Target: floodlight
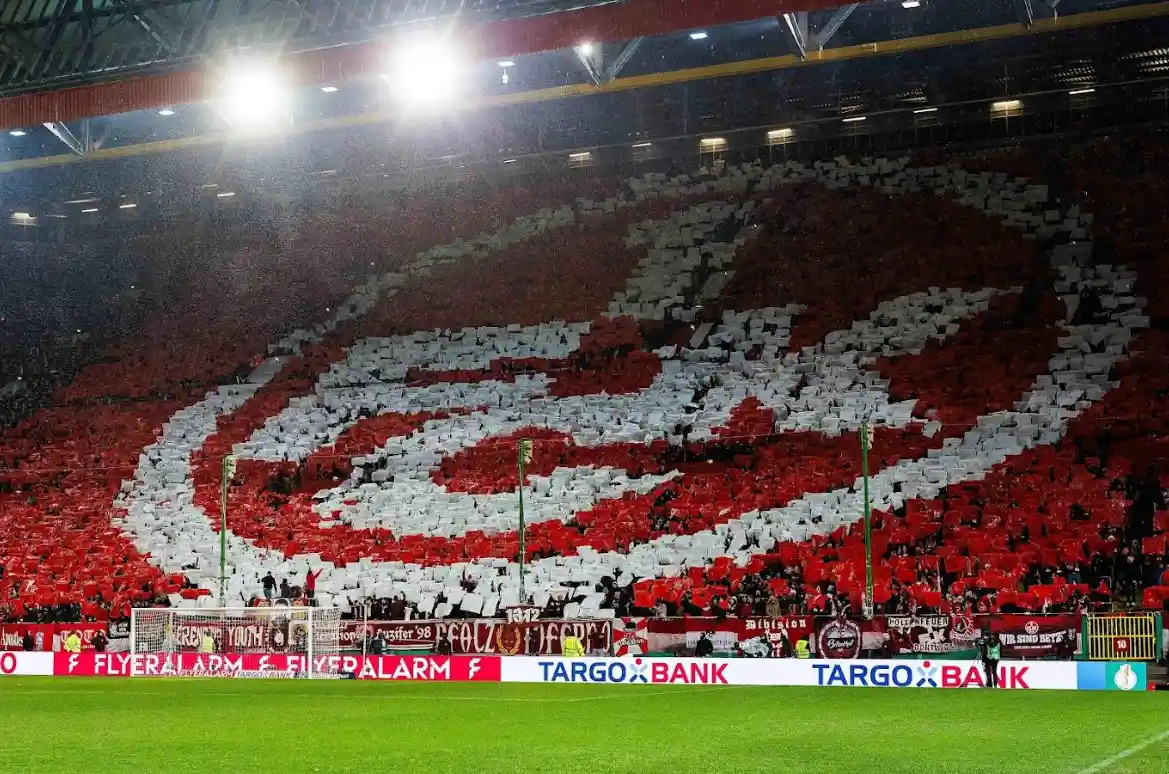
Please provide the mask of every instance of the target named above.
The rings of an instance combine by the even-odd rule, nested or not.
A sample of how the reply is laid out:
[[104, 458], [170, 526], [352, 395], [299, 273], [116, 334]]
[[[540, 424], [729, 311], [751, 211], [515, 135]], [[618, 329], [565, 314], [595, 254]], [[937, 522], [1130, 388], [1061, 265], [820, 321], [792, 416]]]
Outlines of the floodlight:
[[694, 31], [696, 32], [691, 32], [689, 36], [691, 40], [697, 41], [702, 40], [708, 38], [708, 33], [704, 31]]
[[594, 50], [594, 45], [590, 42], [584, 42], [577, 47], [578, 52], [583, 56], [587, 57], [592, 55]]
[[394, 93], [403, 103], [416, 107], [437, 107], [454, 102], [464, 87], [467, 67], [465, 58], [450, 42], [438, 37], [429, 37], [413, 40], [405, 39], [395, 46], [392, 54], [390, 71], [387, 77]]
[[25, 136], [26, 132], [25, 131], [18, 129], [12, 130], [8, 133], [12, 136], [17, 137]]
[[921, 3], [920, 0], [903, 0], [902, 7], [906, 9], [912, 9], [920, 7]]
[[287, 118], [291, 105], [291, 89], [287, 78], [276, 62], [253, 61], [238, 63], [228, 68], [223, 82], [220, 106], [222, 114], [236, 128], [248, 130], [271, 129], [278, 122]]

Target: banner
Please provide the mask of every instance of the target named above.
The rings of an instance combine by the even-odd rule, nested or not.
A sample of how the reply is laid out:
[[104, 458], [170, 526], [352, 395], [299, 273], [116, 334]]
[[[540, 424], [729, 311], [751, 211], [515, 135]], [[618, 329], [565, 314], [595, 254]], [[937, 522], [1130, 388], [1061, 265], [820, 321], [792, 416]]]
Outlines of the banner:
[[7, 652], [0, 652], [0, 676], [50, 676], [54, 674], [54, 654], [47, 652], [32, 652], [11, 651]]
[[976, 651], [980, 632], [974, 616], [952, 615], [914, 615], [900, 616], [890, 615], [864, 622], [861, 630], [870, 632], [873, 648], [865, 643], [866, 649], [876, 650], [887, 656], [910, 655], [930, 655], [964, 653], [970, 654]]
[[248, 651], [282, 653], [291, 650], [298, 652], [304, 650], [303, 638], [307, 637], [307, 625], [303, 618], [299, 620], [290, 615], [232, 620], [204, 620], [181, 618], [175, 621], [170, 632], [158, 632], [159, 641], [155, 647], [165, 650], [168, 634], [175, 648], [197, 650], [205, 637], [209, 636], [215, 641], [217, 650], [240, 652]]
[[35, 651], [53, 651], [56, 632], [56, 624], [48, 624], [6, 623], [8, 624], [0, 624], [0, 651], [24, 651], [24, 638], [26, 633], [32, 635]]
[[648, 620], [644, 618], [624, 618], [614, 622], [613, 643], [613, 655], [618, 657], [646, 655], [649, 651], [648, 639], [649, 633]]
[[1005, 614], [988, 618], [990, 631], [999, 635], [1003, 658], [1020, 659], [1053, 658], [1071, 659], [1076, 655], [1078, 637], [1081, 625], [1081, 615], [1070, 614], [1043, 616], [1033, 616], [1014, 614]]
[[579, 638], [589, 652], [598, 651], [610, 652], [613, 622], [609, 619], [596, 619], [569, 621], [557, 620], [540, 620], [530, 623], [513, 623], [492, 619], [443, 619], [445, 620], [343, 622], [341, 650], [361, 652], [364, 638], [368, 653], [369, 641], [380, 633], [388, 651], [434, 650], [440, 638], [445, 637], [450, 641], [452, 653], [463, 655], [499, 654], [506, 655], [558, 655], [562, 653], [562, 640], [571, 633]]
[[437, 641], [437, 621], [412, 622], [390, 621], [342, 621], [340, 649], [347, 652], [362, 652], [364, 646], [367, 651], [372, 640], [380, 634], [387, 651], [433, 651]]
[[1077, 614], [1034, 616], [1019, 614], [996, 615], [899, 615], [877, 616], [870, 620], [816, 617], [815, 653], [817, 657], [832, 659], [856, 659], [865, 654], [875, 654], [884, 657], [911, 657], [946, 656], [954, 658], [973, 658], [977, 655], [978, 641], [984, 631], [998, 633], [1002, 641], [1004, 657], [1013, 659], [1072, 658], [1076, 653], [1081, 616]]
[[[290, 678], [307, 676], [307, 660], [303, 654], [268, 653], [220, 654], [176, 653], [112, 654], [87, 652], [79, 654], [54, 653], [52, 674], [61, 676], [132, 677], [198, 676], [238, 678]], [[498, 682], [500, 678], [500, 659], [493, 657], [382, 656], [329, 655], [313, 658], [313, 673], [324, 675], [352, 676], [356, 679], [441, 682]]]
[[[585, 658], [579, 659], [503, 658], [501, 678], [505, 682], [655, 685], [750, 685], [848, 687], [882, 687], [920, 690], [939, 689], [980, 689], [985, 687], [985, 673], [979, 662], [968, 660], [855, 660], [847, 662], [827, 660], [775, 659], [767, 660], [638, 657], [634, 658]], [[1012, 662], [1000, 663], [997, 677], [1003, 690], [1074, 689], [1078, 687], [1077, 664], [1066, 662]], [[1130, 672], [1118, 669], [1119, 680], [1126, 685], [1139, 683], [1129, 677]]]
[[762, 638], [770, 645], [773, 655], [778, 656], [782, 637], [786, 635], [792, 647], [801, 639], [811, 639], [814, 628], [814, 619], [810, 616], [791, 616], [778, 618], [727, 618], [693, 617], [649, 620], [649, 652], [654, 654], [677, 655], [688, 655], [693, 653], [699, 639], [704, 632], [709, 634], [716, 653], [735, 654], [741, 646], [753, 639]]
[[1148, 665], [1142, 662], [1077, 662], [1078, 686], [1079, 690], [1143, 691], [1148, 690]]
[[125, 652], [130, 650], [130, 643], [131, 623], [129, 618], [124, 618], [120, 619], [111, 619], [108, 623], [108, 631], [109, 645], [106, 652]]
[[105, 633], [108, 629], [105, 623], [38, 624], [30, 623], [0, 623], [0, 651], [24, 651], [24, 636], [31, 633], [35, 651], [49, 652], [61, 650], [65, 639], [71, 632], [77, 632], [81, 637], [83, 649], [91, 650], [93, 638], [99, 632]]

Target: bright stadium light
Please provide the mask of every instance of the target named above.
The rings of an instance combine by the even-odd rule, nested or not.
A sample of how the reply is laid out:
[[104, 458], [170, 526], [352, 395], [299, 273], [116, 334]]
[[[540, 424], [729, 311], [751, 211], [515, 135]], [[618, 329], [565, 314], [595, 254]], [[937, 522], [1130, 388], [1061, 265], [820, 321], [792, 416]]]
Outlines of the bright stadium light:
[[698, 41], [703, 40], [708, 38], [708, 33], [704, 31], [697, 31], [689, 33], [690, 40]]
[[158, 111], [158, 114], [161, 116], [167, 117], [175, 115], [175, 111], [170, 108], [163, 108]]
[[19, 137], [25, 136], [26, 132], [22, 130], [16, 129], [9, 132], [10, 136]]
[[511, 60], [502, 60], [497, 62], [498, 66], [502, 68], [506, 68], [514, 66], [515, 62]]
[[219, 106], [224, 118], [237, 129], [253, 131], [270, 130], [289, 117], [291, 105], [291, 88], [287, 77], [275, 61], [250, 61], [238, 63], [228, 68], [223, 81]]
[[406, 105], [423, 108], [434, 108], [453, 103], [466, 85], [467, 63], [460, 51], [448, 41], [438, 37], [427, 37], [414, 40], [405, 39], [396, 44], [391, 54], [391, 66], [387, 78], [396, 97]]
[[580, 55], [587, 57], [592, 55], [594, 51], [594, 45], [590, 42], [585, 42], [577, 46], [577, 50]]
[[906, 9], [912, 9], [920, 7], [921, 3], [920, 0], [903, 0], [902, 7]]

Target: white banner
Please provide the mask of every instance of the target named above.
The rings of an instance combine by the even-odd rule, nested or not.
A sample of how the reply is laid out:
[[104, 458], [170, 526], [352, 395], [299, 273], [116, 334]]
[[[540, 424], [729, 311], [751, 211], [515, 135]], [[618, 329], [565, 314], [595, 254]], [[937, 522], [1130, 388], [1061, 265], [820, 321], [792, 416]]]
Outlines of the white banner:
[[[834, 660], [652, 658], [600, 658], [503, 658], [501, 679], [505, 682], [668, 684], [691, 685], [751, 685], [928, 688], [984, 688], [985, 673], [980, 662], [967, 660]], [[1073, 690], [1077, 689], [1077, 667], [1073, 662], [1012, 662], [1000, 662], [998, 673], [1000, 687], [1007, 689], [1050, 689]]]
[[0, 653], [0, 676], [22, 676], [29, 675], [50, 676], [54, 674], [54, 652], [34, 652], [6, 651]]

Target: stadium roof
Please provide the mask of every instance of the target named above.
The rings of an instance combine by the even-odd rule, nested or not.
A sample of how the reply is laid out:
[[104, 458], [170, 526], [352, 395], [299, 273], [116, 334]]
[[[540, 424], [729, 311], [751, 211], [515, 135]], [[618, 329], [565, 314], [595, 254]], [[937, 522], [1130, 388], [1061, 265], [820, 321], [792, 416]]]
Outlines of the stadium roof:
[[[378, 178], [423, 162], [458, 163], [489, 158], [502, 165], [525, 155], [634, 144], [707, 132], [757, 134], [765, 142], [767, 127], [797, 127], [801, 139], [838, 133], [919, 132], [986, 117], [990, 105], [1024, 97], [1030, 113], [1051, 109], [1056, 128], [1074, 126], [1079, 114], [1164, 97], [1169, 55], [1162, 42], [1169, 29], [1169, 2], [1109, 2], [1064, 0], [1054, 8], [1021, 0], [970, 2], [875, 2], [706, 26], [685, 26], [674, 32], [601, 43], [602, 37], [573, 32], [572, 19], [612, 19], [620, 9], [653, 9], [642, 24], [691, 25], [699, 16], [664, 16], [666, 10], [689, 12], [691, 0], [634, 0], [548, 16], [520, 17], [565, 4], [503, 1], [465, 4], [460, 29], [551, 29], [566, 40], [594, 43], [588, 57], [577, 47], [480, 60], [468, 76], [474, 110], [442, 124], [405, 122], [379, 73], [326, 79], [318, 69], [296, 93], [291, 123], [263, 142], [241, 142], [212, 103], [202, 97], [80, 120], [22, 123], [0, 137], [0, 173], [0, 187], [0, 199], [25, 211], [31, 205], [123, 195], [130, 186], [155, 190], [177, 185], [238, 190], [247, 182], [268, 184], [277, 169], [316, 179], [374, 173]], [[305, 33], [303, 47], [312, 56], [360, 59], [361, 44], [333, 49], [308, 49], [329, 42]], [[721, 14], [761, 13], [762, 4], [738, 1], [716, 4]], [[205, 39], [227, 24], [222, 7], [192, 40]], [[186, 149], [183, 164], [157, 165], [150, 156]], [[67, 90], [15, 100], [59, 99], [81, 111]], [[114, 90], [125, 84], [116, 68], [101, 75]], [[464, 18], [495, 19], [510, 14], [518, 20], [468, 25]], [[367, 30], [366, 52], [388, 45]], [[198, 58], [149, 66], [183, 70]], [[426, 3], [399, 2], [394, 7], [418, 12]], [[103, 44], [130, 39], [129, 26]], [[452, 5], [431, 3], [435, 15]], [[0, 116], [14, 103], [0, 99]]]

